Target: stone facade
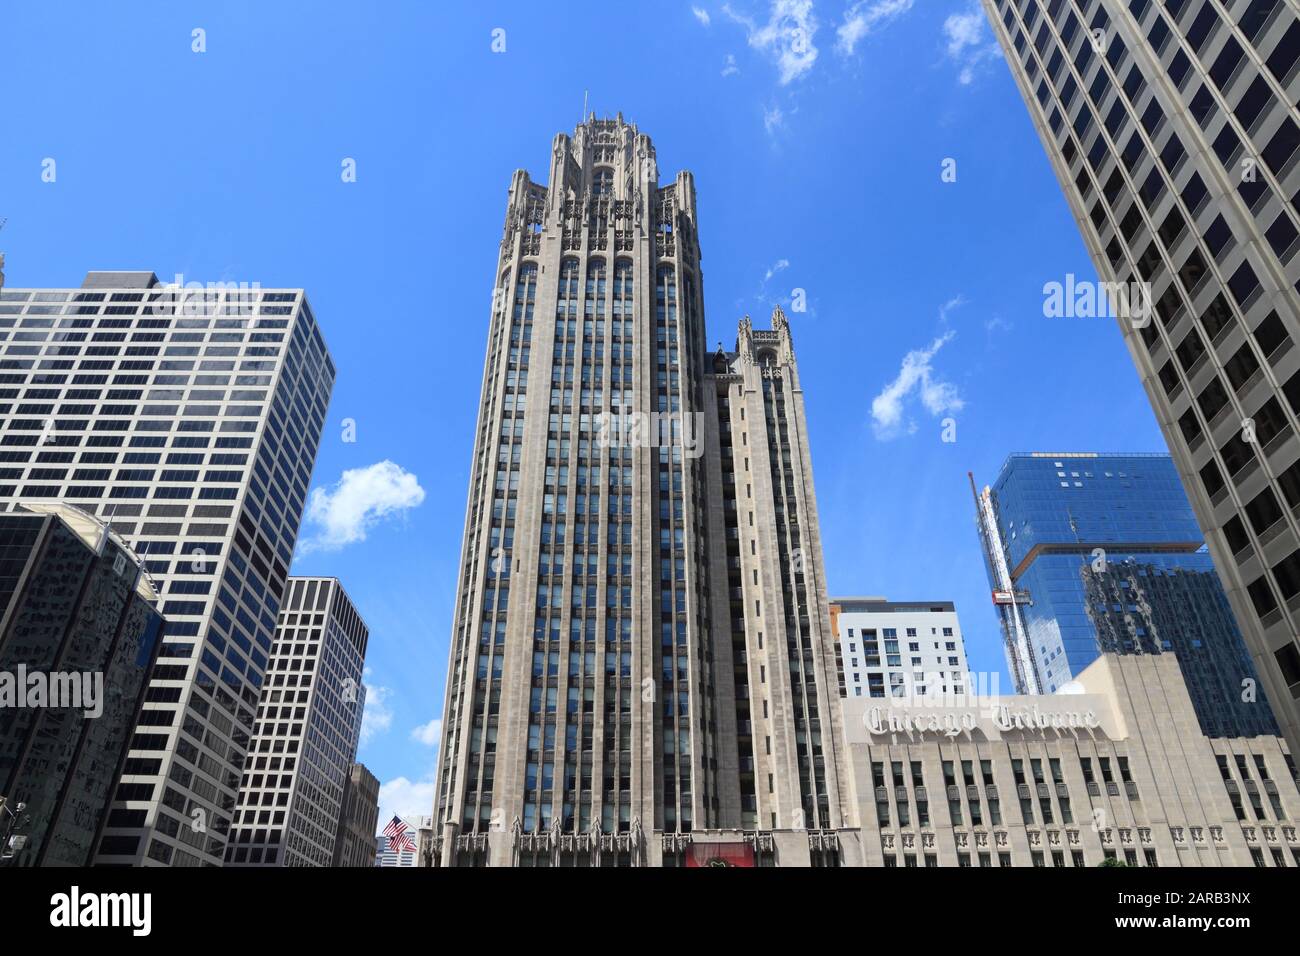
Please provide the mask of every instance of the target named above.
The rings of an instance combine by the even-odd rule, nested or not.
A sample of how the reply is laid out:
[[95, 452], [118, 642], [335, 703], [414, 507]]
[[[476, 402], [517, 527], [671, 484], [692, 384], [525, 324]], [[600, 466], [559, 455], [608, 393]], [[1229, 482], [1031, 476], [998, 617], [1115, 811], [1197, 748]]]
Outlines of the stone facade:
[[735, 351], [707, 352], [693, 178], [686, 172], [660, 186], [654, 146], [634, 125], [592, 117], [553, 143], [549, 186], [534, 184], [523, 170], [513, 177], [498, 265], [451, 645], [431, 853], [435, 865], [655, 865], [666, 846], [705, 832], [749, 834], [763, 841], [791, 839], [807, 854], [807, 830], [832, 832], [852, 821], [812, 476], [803, 405], [788, 323], [778, 308], [769, 331], [741, 321]]
[[847, 699], [844, 705], [867, 866], [1094, 866], [1110, 858], [1136, 866], [1299, 866], [1300, 846], [1296, 828], [1300, 805], [1295, 766], [1283, 740], [1273, 736], [1211, 739], [1203, 735], [1175, 655], [1120, 655], [1107, 653], [1077, 677], [1082, 693], [990, 698], [943, 703]]
[[376, 866], [378, 801], [380, 785], [378, 780], [362, 763], [354, 763], [346, 784], [332, 866], [337, 867], [371, 867]]

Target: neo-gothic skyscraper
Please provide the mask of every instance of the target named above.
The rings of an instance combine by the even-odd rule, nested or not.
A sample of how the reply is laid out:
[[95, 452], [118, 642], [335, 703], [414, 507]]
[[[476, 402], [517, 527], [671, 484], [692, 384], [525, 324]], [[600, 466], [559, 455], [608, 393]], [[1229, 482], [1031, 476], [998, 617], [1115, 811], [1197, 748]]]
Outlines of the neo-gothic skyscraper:
[[1155, 318], [1122, 319], [1120, 323], [1276, 716], [1294, 750], [1300, 747], [1300, 444], [1297, 416], [1300, 405], [1300, 295], [1300, 110], [1300, 23], [1295, 2], [1275, 0], [984, 0], [984, 5], [1103, 282], [1149, 282]]
[[694, 181], [685, 171], [661, 187], [653, 143], [633, 125], [593, 117], [553, 142], [547, 187], [516, 171], [511, 184], [496, 277], [449, 663], [435, 814], [435, 862], [445, 865], [687, 865], [698, 858], [821, 863], [855, 854], [835, 834], [855, 817], [848, 778], [803, 405], [788, 324], [778, 309], [769, 332], [742, 321], [735, 352], [707, 350]]

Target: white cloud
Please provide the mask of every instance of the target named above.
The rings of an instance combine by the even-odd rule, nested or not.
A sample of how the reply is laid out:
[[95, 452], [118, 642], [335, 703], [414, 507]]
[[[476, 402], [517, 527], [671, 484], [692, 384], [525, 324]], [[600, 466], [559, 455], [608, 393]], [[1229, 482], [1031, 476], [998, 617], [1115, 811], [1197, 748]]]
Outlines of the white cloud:
[[1001, 317], [996, 315], [990, 319], [985, 321], [984, 326], [985, 330], [991, 336], [993, 332], [1000, 331], [1006, 331], [1008, 332], [1013, 330], [1013, 325], [1009, 322]]
[[779, 106], [773, 105], [770, 109], [766, 108], [764, 110], [763, 121], [766, 132], [770, 135], [774, 134], [784, 125], [784, 115]]
[[379, 795], [379, 812], [377, 825], [380, 830], [390, 821], [394, 815], [401, 817], [431, 815], [435, 798], [436, 784], [433, 770], [423, 779], [414, 782], [403, 776], [381, 784]]
[[770, 281], [775, 275], [789, 267], [790, 263], [788, 259], [783, 258], [778, 260], [766, 272], [764, 278], [764, 282]]
[[877, 29], [885, 26], [910, 11], [914, 4], [914, 0], [857, 0], [845, 10], [843, 22], [837, 30], [837, 50], [846, 55], [853, 55], [859, 41]]
[[984, 62], [999, 55], [1000, 51], [996, 40], [985, 38], [986, 17], [979, 3], [975, 0], [964, 12], [951, 14], [945, 20], [942, 28], [946, 46], [946, 55], [958, 66], [958, 80], [961, 85], [969, 85], [974, 81], [979, 69]]
[[430, 747], [436, 747], [440, 745], [442, 730], [442, 719], [435, 717], [426, 724], [415, 727], [411, 732], [411, 739]]
[[692, 5], [692, 12], [696, 19], [704, 26], [710, 26], [711, 18], [707, 10]]
[[770, 0], [770, 9], [767, 23], [760, 26], [753, 18], [732, 9], [728, 3], [721, 10], [732, 20], [745, 28], [749, 45], [773, 58], [777, 64], [782, 85], [787, 85], [811, 70], [818, 56], [818, 50], [814, 42], [818, 22], [813, 14], [813, 0]]
[[311, 490], [305, 517], [320, 530], [302, 543], [303, 553], [319, 550], [337, 550], [349, 544], [365, 540], [368, 530], [385, 517], [406, 511], [417, 506], [424, 500], [425, 494], [416, 477], [391, 461], [385, 460], [363, 468], [345, 470], [340, 479], [332, 488], [318, 488]]
[[949, 330], [934, 340], [929, 347], [908, 352], [903, 359], [898, 376], [873, 399], [871, 407], [873, 430], [877, 439], [884, 441], [915, 432], [917, 425], [906, 415], [906, 407], [911, 396], [916, 393], [925, 409], [933, 416], [962, 410], [964, 403], [955, 386], [940, 379], [931, 364], [936, 355], [956, 334], [955, 330]]
[[722, 77], [738, 74], [740, 71], [735, 58], [734, 54], [727, 54], [724, 67], [721, 73]]
[[394, 716], [390, 703], [392, 692], [390, 688], [369, 684], [370, 671], [367, 667], [362, 674], [366, 692], [365, 704], [360, 732], [360, 745], [364, 745], [376, 735], [386, 732], [391, 726]]
[[940, 325], [946, 326], [949, 314], [956, 309], [966, 304], [967, 301], [963, 295], [957, 295], [947, 301], [940, 307], [939, 314]]
[[947, 51], [950, 56], [958, 56], [968, 47], [978, 46], [981, 41], [985, 18], [983, 12], [977, 5], [966, 12], [952, 14], [945, 20], [943, 31], [948, 43]]

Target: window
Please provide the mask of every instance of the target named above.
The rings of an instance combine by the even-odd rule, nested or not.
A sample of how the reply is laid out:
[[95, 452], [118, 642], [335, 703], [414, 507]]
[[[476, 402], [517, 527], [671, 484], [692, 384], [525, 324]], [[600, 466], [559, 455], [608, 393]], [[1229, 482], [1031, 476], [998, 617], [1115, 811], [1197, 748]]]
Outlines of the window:
[[1272, 568], [1284, 601], [1288, 601], [1298, 593], [1300, 593], [1300, 549], [1293, 552]]
[[1255, 294], [1260, 288], [1260, 282], [1249, 262], [1243, 262], [1234, 274], [1228, 280], [1229, 289], [1243, 312], [1248, 308]]
[[1300, 57], [1300, 21], [1293, 21], [1266, 62], [1267, 67], [1282, 84], [1286, 84], [1295, 68], [1297, 61]]
[[1275, 658], [1283, 675], [1289, 686], [1300, 684], [1300, 651], [1298, 651], [1294, 642], [1288, 641], [1283, 647], [1275, 651]]
[[1263, 30], [1271, 23], [1283, 0], [1253, 0], [1242, 13], [1238, 25], [1250, 43], [1255, 44]]
[[1287, 165], [1300, 143], [1300, 128], [1288, 117], [1261, 153], [1263, 160], [1279, 179], [1285, 175]]
[[[1247, 589], [1256, 612], [1262, 619], [1277, 609], [1277, 602], [1265, 575], [1262, 575], [1249, 585]], [[1297, 681], [1300, 681], [1300, 673], [1297, 673]]]
[[1212, 421], [1219, 412], [1228, 405], [1228, 393], [1219, 378], [1214, 377], [1197, 397], [1197, 402], [1207, 421]]
[[1255, 529], [1256, 535], [1261, 535], [1276, 523], [1282, 520], [1282, 507], [1278, 505], [1278, 500], [1271, 488], [1266, 488], [1245, 505], [1245, 516], [1251, 520], [1251, 527]]
[[1260, 368], [1259, 364], [1252, 350], [1248, 344], [1243, 346], [1225, 363], [1224, 370], [1234, 390], [1239, 392]]
[[1213, 256], [1217, 259], [1221, 258], [1221, 254], [1233, 241], [1233, 234], [1226, 221], [1222, 216], [1218, 216], [1206, 231], [1205, 240]]
[[1267, 81], [1261, 76], [1257, 76], [1233, 112], [1244, 128], [1249, 131], [1260, 114], [1271, 101], [1272, 97]]

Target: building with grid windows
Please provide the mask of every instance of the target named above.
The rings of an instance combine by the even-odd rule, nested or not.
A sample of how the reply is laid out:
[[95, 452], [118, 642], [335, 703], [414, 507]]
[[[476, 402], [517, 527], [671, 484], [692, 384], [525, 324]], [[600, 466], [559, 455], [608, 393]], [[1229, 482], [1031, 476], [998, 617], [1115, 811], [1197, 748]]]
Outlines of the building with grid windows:
[[654, 146], [633, 124], [593, 116], [553, 142], [548, 186], [514, 173], [499, 254], [449, 663], [434, 819], [433, 860], [437, 865], [688, 865], [699, 847], [732, 842], [746, 861], [802, 865], [853, 858], [855, 837], [839, 835], [856, 813], [849, 793], [803, 400], [789, 327], [778, 308], [769, 330], [741, 321], [734, 352], [706, 347], [694, 182], [686, 171], [660, 186]]
[[1053, 693], [1071, 682], [1102, 653], [1144, 654], [1175, 653], [1204, 733], [1214, 738], [1277, 735], [1278, 729], [1235, 621], [1170, 456], [1153, 454], [1033, 453], [1009, 455], [992, 487], [976, 495], [976, 505], [985, 560], [1008, 660], [1019, 693]]
[[865, 866], [1082, 867], [1117, 861], [1132, 866], [1300, 866], [1299, 801], [1294, 760], [1281, 737], [1213, 738], [1202, 734], [1175, 655], [1105, 655], [1082, 670], [1071, 693], [978, 697], [947, 707], [895, 698], [845, 698], [845, 721], [860, 808]]
[[161, 593], [165, 632], [141, 713], [96, 858], [99, 864], [217, 865], [222, 861], [286, 579], [334, 377], [332, 362], [302, 290], [162, 285], [151, 272], [91, 272], [79, 289], [0, 289], [0, 508], [13, 511], [20, 501], [63, 501], [104, 520], [138, 554]]
[[1122, 329], [1276, 716], [1293, 748], [1300, 745], [1300, 528], [1295, 513], [1300, 507], [1300, 350], [1293, 347], [1300, 334], [1300, 109], [1300, 10], [1285, 0], [986, 0], [984, 5], [1102, 280], [1149, 291], [1141, 297], [1155, 306], [1120, 317]]
[[958, 696], [970, 690], [964, 643], [953, 602], [893, 602], [881, 597], [831, 597], [829, 606], [833, 636], [838, 644], [842, 676], [841, 697], [895, 697]]
[[333, 866], [347, 786], [354, 767], [365, 700], [362, 677], [369, 630], [336, 578], [289, 577], [245, 768], [224, 861], [230, 866]]
[[376, 865], [376, 842], [379, 788], [379, 780], [362, 763], [354, 763], [346, 782], [336, 838], [332, 867], [371, 867]]

